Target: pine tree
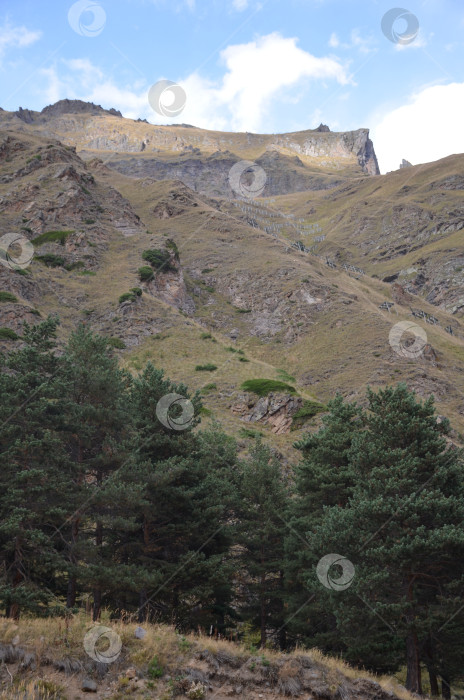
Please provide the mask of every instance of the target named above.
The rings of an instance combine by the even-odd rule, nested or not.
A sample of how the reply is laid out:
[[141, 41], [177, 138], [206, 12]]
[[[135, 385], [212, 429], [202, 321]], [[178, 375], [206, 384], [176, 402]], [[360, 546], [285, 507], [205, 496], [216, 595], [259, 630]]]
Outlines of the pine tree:
[[56, 396], [63, 389], [59, 377], [60, 361], [55, 352], [56, 320], [51, 318], [34, 327], [25, 324], [23, 336], [24, 346], [19, 350], [3, 357], [0, 378], [0, 449], [2, 468], [0, 475], [0, 551], [4, 565], [0, 589], [0, 596], [8, 616], [18, 617], [22, 608], [39, 614], [44, 612], [55, 599], [57, 578], [64, 565], [58, 534], [61, 524], [67, 515], [71, 490], [69, 463], [57, 430]]
[[325, 509], [332, 507], [345, 507], [353, 490], [354, 476], [351, 471], [350, 452], [354, 436], [363, 427], [361, 410], [354, 404], [344, 403], [342, 396], [338, 394], [328, 405], [329, 413], [322, 418], [322, 426], [317, 433], [308, 435], [294, 446], [302, 451], [303, 458], [295, 468], [295, 494], [290, 506], [285, 538], [286, 562], [286, 593], [289, 630], [294, 642], [298, 641], [313, 646], [318, 646], [326, 651], [339, 652], [345, 648], [336, 629], [336, 620], [330, 609], [320, 601], [318, 581], [313, 587], [307, 585], [307, 572], [316, 568], [318, 557], [312, 544], [312, 533], [323, 520]]
[[[144, 486], [143, 503], [138, 515], [138, 529], [127, 541], [127, 556], [140, 563], [144, 573], [138, 600], [141, 619], [147, 616], [174, 622], [179, 628], [186, 629], [196, 625], [207, 626], [216, 622], [218, 599], [225, 607], [230, 596], [230, 569], [227, 563], [230, 540], [229, 520], [233, 501], [233, 465], [236, 459], [235, 451], [217, 429], [209, 437], [197, 435], [192, 429], [198, 424], [201, 402], [198, 393], [190, 398], [185, 386], [172, 383], [149, 363], [144, 371], [134, 380], [131, 405], [136, 429], [133, 474], [138, 483]], [[184, 430], [172, 430], [159, 421], [156, 410], [159, 401], [168, 394], [177, 394], [190, 401], [196, 416]]]
[[240, 486], [240, 505], [238, 511], [238, 525], [235, 539], [239, 547], [239, 561], [241, 568], [241, 605], [243, 617], [260, 630], [260, 646], [265, 647], [269, 631], [280, 634], [277, 640], [281, 647], [285, 647], [284, 622], [283, 592], [284, 586], [283, 570], [285, 521], [288, 507], [288, 489], [284, 481], [281, 466], [268, 447], [259, 440], [251, 452], [250, 459], [243, 462]]
[[[322, 587], [322, 592], [337, 621], [337, 630], [347, 647], [350, 660], [379, 668], [384, 662], [392, 671], [402, 663], [407, 667], [407, 689], [421, 693], [421, 660], [426, 660], [428, 639], [437, 635], [445, 619], [458, 610], [457, 599], [462, 594], [464, 581], [460, 562], [464, 552], [464, 505], [462, 452], [448, 446], [443, 434], [449, 431], [449, 422], [437, 423], [432, 397], [422, 404], [404, 385], [376, 392], [368, 391], [369, 406], [364, 428], [354, 438], [349, 457], [356, 478], [352, 496], [344, 507], [333, 506], [327, 509], [312, 539], [312, 545], [319, 556], [335, 551], [352, 561], [356, 569], [356, 576], [351, 586], [345, 591], [329, 591]], [[307, 580], [315, 581], [314, 572], [306, 571]]]

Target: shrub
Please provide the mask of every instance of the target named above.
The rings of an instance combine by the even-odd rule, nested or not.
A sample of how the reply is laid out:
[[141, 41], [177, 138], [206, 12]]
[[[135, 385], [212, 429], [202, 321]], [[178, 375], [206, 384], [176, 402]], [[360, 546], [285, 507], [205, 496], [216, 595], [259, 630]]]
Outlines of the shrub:
[[201, 392], [201, 393], [205, 394], [209, 392], [217, 389], [217, 387], [216, 383], [210, 383], [202, 387]]
[[84, 269], [80, 271], [79, 274], [86, 276], [95, 276], [96, 274], [96, 272], [91, 270]]
[[47, 254], [41, 255], [36, 256], [37, 259], [42, 262], [49, 267], [60, 267], [64, 266], [65, 262], [64, 258], [63, 258], [54, 254], [48, 253]]
[[208, 332], [202, 332], [200, 338], [203, 339], [210, 339], [212, 338], [212, 334]]
[[118, 349], [124, 349], [126, 346], [125, 342], [121, 339], [117, 337], [109, 337], [107, 341], [110, 346], [115, 348]]
[[[95, 223], [95, 219], [91, 218], [86, 218], [88, 219], [84, 219], [84, 223], [87, 225], [91, 225]], [[89, 193], [87, 189], [87, 193], [90, 194], [90, 191]]]
[[204, 287], [205, 291], [206, 291], [210, 293], [214, 293], [215, 291], [216, 290], [212, 287], [210, 286], [206, 286]]
[[65, 264], [64, 267], [67, 271], [71, 271], [77, 269], [81, 269], [85, 267], [84, 262], [82, 261], [75, 261], [77, 262], [69, 263]]
[[139, 287], [134, 287], [133, 289], [132, 287], [130, 291], [137, 296], [141, 296], [142, 294], [142, 289]]
[[266, 396], [271, 392], [276, 392], [295, 393], [296, 391], [294, 387], [288, 384], [278, 380], [264, 379], [251, 379], [242, 383], [241, 388], [245, 391], [254, 393], [261, 397]]
[[17, 340], [19, 337], [12, 329], [4, 327], [0, 328], [0, 339], [4, 339]]
[[312, 417], [318, 413], [323, 412], [327, 410], [326, 406], [317, 402], [309, 400], [305, 400], [301, 408], [296, 412], [294, 416], [295, 418], [306, 417]]
[[196, 371], [215, 371], [217, 368], [217, 366], [211, 363], [206, 363], [208, 364], [200, 365], [196, 365], [195, 370]]
[[142, 255], [142, 259], [148, 261], [152, 267], [160, 271], [164, 272], [175, 269], [170, 263], [171, 257], [169, 251], [165, 250], [157, 249], [151, 249], [143, 252]]
[[151, 267], [147, 266], [143, 266], [138, 269], [138, 271], [139, 277], [141, 282], [147, 282], [151, 281], [154, 277], [154, 273]]
[[202, 274], [207, 274], [214, 271], [214, 269], [212, 268], [206, 268], [201, 271]]
[[239, 361], [242, 362], [249, 362], [249, 358], [248, 360], [247, 358], [242, 356], [243, 357], [239, 357]]
[[156, 679], [162, 677], [164, 670], [160, 664], [156, 655], [149, 664], [147, 670], [148, 676], [152, 679]]
[[231, 346], [229, 346], [225, 348], [225, 350], [233, 353], [237, 353], [238, 351], [237, 349]]
[[178, 261], [180, 260], [179, 251], [177, 245], [173, 239], [169, 238], [168, 238], [165, 243], [165, 247], [169, 250], [171, 250], [174, 254], [175, 259]]
[[237, 313], [251, 313], [251, 309], [244, 309], [236, 307], [234, 307]]
[[240, 431], [240, 436], [246, 438], [255, 439], [263, 436], [263, 433], [252, 429], [246, 428], [241, 428]]
[[9, 292], [5, 291], [0, 291], [0, 302], [10, 302], [14, 303], [18, 301], [17, 297], [13, 294]]
[[126, 301], [130, 301], [132, 302], [136, 300], [136, 296], [131, 292], [126, 292], [119, 297], [119, 304], [120, 304]]
[[65, 239], [75, 231], [72, 230], [68, 231], [54, 231], [46, 232], [38, 236], [31, 241], [35, 246], [39, 246], [45, 243], [49, 243], [58, 242], [62, 245], [64, 245]]

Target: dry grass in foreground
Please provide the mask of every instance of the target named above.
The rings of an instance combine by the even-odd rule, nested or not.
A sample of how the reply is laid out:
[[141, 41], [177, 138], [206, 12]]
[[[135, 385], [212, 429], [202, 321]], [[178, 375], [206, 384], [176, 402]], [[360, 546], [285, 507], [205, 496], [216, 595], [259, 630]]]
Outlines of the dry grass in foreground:
[[[121, 652], [113, 664], [101, 663], [90, 658], [83, 649], [84, 637], [95, 625], [83, 613], [66, 620], [59, 618], [24, 618], [17, 622], [4, 619], [0, 622], [0, 699], [12, 698], [24, 700], [77, 700], [87, 697], [115, 699], [136, 698], [219, 700], [233, 696], [247, 699], [298, 697], [329, 700], [395, 700], [412, 700], [412, 696], [392, 677], [375, 677], [368, 673], [352, 668], [342, 661], [327, 657], [315, 649], [307, 651], [299, 650], [284, 654], [269, 650], [258, 651], [244, 645], [199, 635], [180, 635], [171, 626], [143, 624], [144, 639], [136, 638], [136, 624], [103, 620], [101, 624], [111, 629], [122, 643]], [[102, 637], [96, 645], [96, 650], [104, 653], [108, 647], [108, 640]]]

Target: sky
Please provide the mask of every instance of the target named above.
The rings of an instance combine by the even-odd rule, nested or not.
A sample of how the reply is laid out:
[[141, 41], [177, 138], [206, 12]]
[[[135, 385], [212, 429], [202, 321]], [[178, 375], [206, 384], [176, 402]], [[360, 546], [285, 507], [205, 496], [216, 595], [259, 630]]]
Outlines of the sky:
[[[369, 127], [382, 173], [398, 168], [403, 158], [416, 165], [464, 151], [464, 2], [460, 0], [405, 0], [407, 7], [398, 7], [389, 0], [77, 0], [0, 0], [0, 106], [8, 111], [21, 107], [38, 110], [63, 98], [79, 99], [118, 109], [125, 117], [146, 119], [153, 124], [187, 123], [210, 130], [279, 133], [315, 128], [322, 122], [337, 132]], [[177, 94], [154, 87], [163, 79], [181, 87]]]

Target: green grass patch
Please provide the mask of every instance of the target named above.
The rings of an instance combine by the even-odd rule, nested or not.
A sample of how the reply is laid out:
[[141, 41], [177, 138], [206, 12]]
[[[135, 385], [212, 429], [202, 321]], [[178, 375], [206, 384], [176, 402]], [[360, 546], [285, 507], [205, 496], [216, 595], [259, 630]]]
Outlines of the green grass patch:
[[303, 424], [305, 420], [313, 417], [319, 413], [327, 411], [327, 406], [318, 402], [310, 400], [305, 400], [301, 408], [297, 410], [293, 417], [292, 424], [292, 429], [295, 429]]
[[269, 393], [274, 392], [289, 393], [293, 394], [297, 392], [294, 387], [288, 384], [278, 380], [266, 379], [250, 379], [243, 382], [241, 386], [242, 390], [256, 394], [261, 397], [267, 396]]
[[143, 266], [138, 269], [138, 271], [139, 277], [141, 282], [147, 282], [151, 281], [154, 277], [154, 273], [151, 267], [149, 266]]
[[246, 363], [251, 361], [247, 358], [243, 356], [241, 356], [241, 358], [240, 356], [238, 361]]
[[80, 275], [87, 276], [96, 276], [96, 272], [91, 270], [84, 269], [79, 272]]
[[107, 339], [108, 344], [112, 347], [118, 349], [124, 349], [126, 346], [125, 342], [121, 339], [117, 337], [111, 337]]
[[142, 259], [150, 263], [152, 267], [161, 272], [166, 272], [171, 270], [175, 270], [171, 263], [171, 258], [170, 254], [168, 250], [154, 249], [146, 250], [142, 253]]
[[81, 269], [85, 267], [85, 265], [83, 261], [75, 261], [77, 262], [68, 263], [64, 265], [64, 268], [68, 271], [72, 271], [77, 269]]
[[155, 679], [159, 678], [163, 676], [164, 670], [159, 661], [156, 655], [151, 661], [148, 666], [147, 673], [150, 679]]
[[296, 382], [296, 378], [288, 373], [287, 371], [282, 369], [278, 369], [277, 371], [277, 375], [278, 375], [280, 380], [287, 382], [291, 382], [295, 383]]
[[10, 302], [14, 303], [18, 301], [17, 297], [13, 294], [7, 291], [0, 291], [0, 302]]
[[12, 329], [4, 327], [0, 328], [0, 339], [2, 339], [17, 340], [19, 337]]
[[120, 304], [126, 301], [134, 302], [136, 299], [136, 295], [132, 292], [127, 292], [122, 294], [119, 298], [119, 304]]
[[206, 285], [204, 288], [205, 290], [206, 291], [210, 293], [214, 293], [215, 292], [215, 288]]
[[202, 274], [207, 274], [212, 272], [215, 270], [212, 268], [206, 268], [201, 271]]
[[[83, 220], [86, 225], [92, 225], [96, 223], [94, 218], [87, 218]], [[91, 194], [90, 193], [87, 189], [87, 194]]]
[[252, 310], [250, 309], [245, 309], [237, 307], [234, 307], [237, 313], [243, 313], [241, 314], [251, 313]]
[[210, 383], [201, 388], [201, 392], [202, 394], [206, 394], [217, 389], [217, 387], [216, 383]]
[[195, 371], [209, 371], [209, 372], [217, 370], [217, 366], [211, 363], [206, 363], [208, 364], [200, 365], [196, 365], [195, 367]]
[[206, 339], [210, 339], [212, 338], [212, 334], [208, 332], [203, 332], [202, 334], [201, 332], [200, 338], [204, 340]]
[[65, 260], [60, 256], [54, 254], [48, 253], [43, 255], [37, 255], [35, 258], [45, 264], [48, 267], [52, 267], [54, 268], [59, 267], [63, 267], [65, 264]]
[[46, 232], [32, 239], [33, 246], [39, 246], [48, 243], [58, 242], [62, 245], [64, 245], [66, 238], [75, 231], [72, 230], [68, 231], [52, 231]]
[[246, 438], [255, 439], [264, 435], [263, 433], [252, 429], [246, 428], [241, 428], [239, 432], [239, 436]]

